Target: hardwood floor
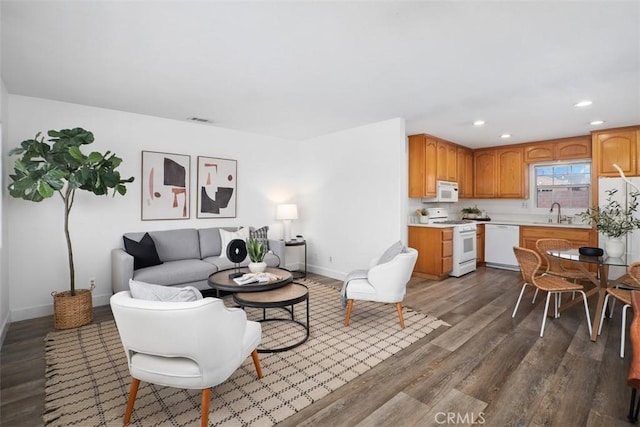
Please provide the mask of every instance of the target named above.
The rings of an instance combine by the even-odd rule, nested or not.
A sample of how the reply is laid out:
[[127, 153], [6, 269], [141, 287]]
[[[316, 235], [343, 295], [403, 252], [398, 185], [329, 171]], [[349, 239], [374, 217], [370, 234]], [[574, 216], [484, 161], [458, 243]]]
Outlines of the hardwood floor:
[[[345, 426], [423, 426], [483, 424], [489, 426], [628, 426], [626, 419], [630, 393], [625, 381], [632, 352], [628, 343], [625, 360], [618, 357], [621, 314], [619, 304], [612, 319], [606, 319], [601, 335], [595, 344], [589, 340], [583, 307], [578, 304], [562, 314], [561, 318], [548, 320], [543, 339], [538, 337], [545, 296], [539, 296], [534, 305], [530, 304], [533, 290], [527, 290], [515, 319], [511, 315], [522, 283], [518, 272], [481, 268], [474, 273], [438, 282], [414, 278], [410, 282], [404, 303], [406, 307], [437, 316], [452, 326], [440, 328], [329, 395], [282, 422], [280, 426], [318, 425]], [[1, 425], [34, 426], [42, 425], [40, 415], [44, 409], [44, 336], [53, 328], [51, 316], [11, 324], [1, 351], [0, 376]], [[111, 318], [110, 309], [106, 306], [95, 308], [95, 322]], [[310, 273], [309, 278], [325, 284], [339, 287], [341, 282]], [[589, 304], [594, 315], [594, 298]]]

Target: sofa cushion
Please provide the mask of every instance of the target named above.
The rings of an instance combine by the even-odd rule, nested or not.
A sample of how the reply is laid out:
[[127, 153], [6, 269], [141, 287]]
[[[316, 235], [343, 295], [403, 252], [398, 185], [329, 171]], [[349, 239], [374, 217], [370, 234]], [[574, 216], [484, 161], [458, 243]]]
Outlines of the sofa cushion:
[[228, 231], [236, 231], [236, 228], [218, 227], [199, 229], [198, 230], [200, 249], [200, 254], [202, 259], [209, 257], [216, 256], [216, 257], [221, 255], [221, 240], [220, 229]]
[[159, 257], [163, 262], [188, 259], [201, 259], [197, 229], [177, 229], [173, 230], [153, 231], [149, 233], [155, 242]]
[[125, 251], [130, 255], [134, 257], [134, 270], [157, 265], [162, 264], [162, 262], [159, 257], [154, 241], [148, 233], [145, 233], [139, 241], [123, 236]]
[[403, 252], [405, 247], [400, 240], [389, 247], [378, 260], [377, 265], [382, 264], [390, 261], [394, 259], [395, 257]]
[[199, 300], [203, 298], [201, 292], [194, 287], [190, 286], [182, 287], [178, 288], [152, 284], [131, 279], [129, 282], [129, 287], [132, 298], [154, 301], [177, 302], [186, 302]]
[[195, 259], [168, 261], [161, 265], [140, 269], [135, 271], [133, 276], [134, 280], [161, 285], [176, 285], [206, 280], [212, 274], [219, 270], [215, 265]]
[[219, 229], [220, 236], [221, 240], [221, 250], [220, 257], [226, 258], [226, 249], [230, 241], [236, 239], [240, 239], [246, 241], [249, 237], [249, 228], [241, 228], [236, 231], [228, 231], [223, 229]]
[[255, 239], [262, 243], [264, 247], [265, 247], [267, 251], [269, 250], [268, 233], [269, 227], [267, 226], [263, 226], [263, 227], [256, 229], [250, 229], [250, 237]]

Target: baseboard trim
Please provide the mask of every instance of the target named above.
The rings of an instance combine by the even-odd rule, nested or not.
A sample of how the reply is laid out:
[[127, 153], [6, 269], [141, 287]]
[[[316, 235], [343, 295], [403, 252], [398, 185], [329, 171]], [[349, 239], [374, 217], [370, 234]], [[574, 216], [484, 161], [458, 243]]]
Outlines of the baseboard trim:
[[[10, 313], [11, 322], [13, 322], [47, 316], [53, 315], [53, 303], [42, 305], [29, 307], [17, 310], [12, 310]], [[112, 294], [94, 295], [92, 297], [92, 304], [94, 307], [108, 305]]]

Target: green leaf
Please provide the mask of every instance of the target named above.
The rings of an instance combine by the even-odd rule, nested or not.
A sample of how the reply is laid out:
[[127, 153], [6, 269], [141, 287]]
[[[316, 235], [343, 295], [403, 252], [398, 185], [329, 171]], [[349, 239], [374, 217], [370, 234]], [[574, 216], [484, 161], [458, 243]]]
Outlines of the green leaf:
[[82, 153], [78, 146], [71, 146], [73, 147], [69, 147], [68, 152], [72, 158], [79, 161], [84, 162], [86, 157]]
[[54, 195], [54, 189], [44, 181], [40, 181], [38, 185], [38, 193], [44, 198], [48, 198]]
[[93, 164], [101, 162], [103, 160], [103, 156], [101, 153], [97, 152], [92, 152], [88, 157], [88, 162]]

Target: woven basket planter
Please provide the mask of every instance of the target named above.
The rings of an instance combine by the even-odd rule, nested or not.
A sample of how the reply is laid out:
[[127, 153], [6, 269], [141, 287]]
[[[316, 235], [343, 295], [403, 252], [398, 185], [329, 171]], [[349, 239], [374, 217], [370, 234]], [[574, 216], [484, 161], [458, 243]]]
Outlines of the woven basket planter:
[[54, 303], [54, 327], [57, 329], [67, 329], [76, 328], [90, 323], [93, 319], [92, 296], [92, 289], [76, 289], [75, 296], [72, 296], [70, 291], [58, 292], [52, 292]]

